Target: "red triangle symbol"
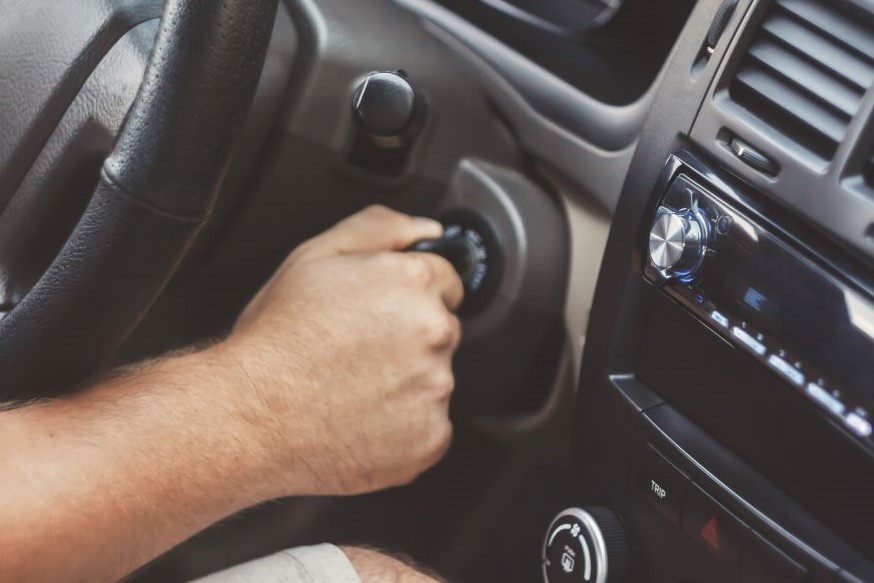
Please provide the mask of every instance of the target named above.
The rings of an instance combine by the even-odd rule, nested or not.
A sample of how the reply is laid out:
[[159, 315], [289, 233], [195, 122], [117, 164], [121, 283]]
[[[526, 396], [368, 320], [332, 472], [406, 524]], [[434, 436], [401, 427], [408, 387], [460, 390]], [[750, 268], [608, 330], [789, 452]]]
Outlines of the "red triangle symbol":
[[704, 525], [700, 532], [701, 538], [711, 547], [715, 550], [719, 550], [720, 546], [717, 517], [715, 515]]

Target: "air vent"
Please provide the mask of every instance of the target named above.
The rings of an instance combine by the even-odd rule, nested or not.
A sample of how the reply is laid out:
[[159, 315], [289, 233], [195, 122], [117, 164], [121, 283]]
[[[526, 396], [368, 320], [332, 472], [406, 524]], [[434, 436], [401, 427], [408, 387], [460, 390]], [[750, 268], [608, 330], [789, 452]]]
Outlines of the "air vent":
[[830, 160], [844, 137], [851, 119], [856, 114], [863, 96], [874, 80], [874, 5], [868, 10], [859, 8], [867, 3], [856, 0], [775, 0], [760, 29], [757, 33], [730, 87], [731, 98], [772, 129], [824, 160]]
[[863, 162], [862, 175], [865, 183], [869, 189], [874, 189], [874, 147], [871, 152]]

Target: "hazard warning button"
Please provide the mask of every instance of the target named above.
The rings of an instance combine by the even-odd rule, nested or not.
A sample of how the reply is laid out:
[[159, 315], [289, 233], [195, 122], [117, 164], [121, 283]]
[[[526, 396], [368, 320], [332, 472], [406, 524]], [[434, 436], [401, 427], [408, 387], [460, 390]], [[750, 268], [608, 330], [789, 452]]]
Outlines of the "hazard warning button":
[[748, 530], [747, 526], [696, 485], [691, 485], [686, 496], [683, 509], [681, 525], [684, 532], [689, 536], [697, 540], [710, 551], [735, 569], [739, 569], [743, 542]]

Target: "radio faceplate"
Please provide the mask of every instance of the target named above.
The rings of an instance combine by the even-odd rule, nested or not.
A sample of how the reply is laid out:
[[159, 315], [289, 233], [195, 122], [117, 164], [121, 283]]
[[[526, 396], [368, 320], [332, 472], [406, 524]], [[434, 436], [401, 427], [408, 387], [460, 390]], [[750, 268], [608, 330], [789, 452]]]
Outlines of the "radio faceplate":
[[[655, 228], [664, 227], [664, 215], [695, 217], [702, 222], [706, 240], [696, 242], [695, 252], [702, 255], [695, 269], [672, 272], [664, 268], [664, 258], [650, 256], [645, 267], [645, 277], [728, 341], [748, 353], [822, 411], [853, 440], [874, 454], [874, 301], [868, 290], [844, 280], [826, 262], [804, 251], [788, 237], [727, 202], [731, 195], [717, 196], [718, 191], [700, 175], [673, 159], [669, 185], [656, 214]], [[682, 255], [683, 237], [675, 235], [676, 255]]]

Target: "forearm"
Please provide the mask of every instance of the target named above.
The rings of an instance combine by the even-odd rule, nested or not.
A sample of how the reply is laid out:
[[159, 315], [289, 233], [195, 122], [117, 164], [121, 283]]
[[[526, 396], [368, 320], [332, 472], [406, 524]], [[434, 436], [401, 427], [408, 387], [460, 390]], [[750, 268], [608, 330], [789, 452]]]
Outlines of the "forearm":
[[0, 581], [113, 581], [214, 522], [245, 507], [279, 496], [357, 494], [405, 484], [436, 463], [448, 449], [453, 431], [447, 414], [454, 381], [450, 364], [461, 333], [458, 319], [451, 313], [463, 300], [463, 286], [449, 262], [435, 256], [397, 252], [422, 239], [441, 236], [443, 226], [431, 220], [415, 219], [374, 207], [341, 223], [294, 252], [244, 312], [226, 341], [198, 354], [169, 358], [69, 397], [0, 414]]
[[357, 547], [341, 547], [343, 551], [355, 569], [362, 583], [385, 583], [389, 581], [399, 583], [445, 583], [435, 574], [425, 572], [398, 558], [393, 557], [372, 549]]
[[[5, 444], [0, 464], [0, 581], [113, 581], [223, 517], [279, 494], [274, 476], [266, 475], [265, 452], [257, 449], [270, 441], [253, 438], [254, 434], [265, 429], [255, 426], [257, 399], [232, 370], [232, 364], [218, 347], [203, 352], [166, 359], [72, 397], [0, 413], [0, 443]], [[251, 416], [238, 400], [253, 397]]]

